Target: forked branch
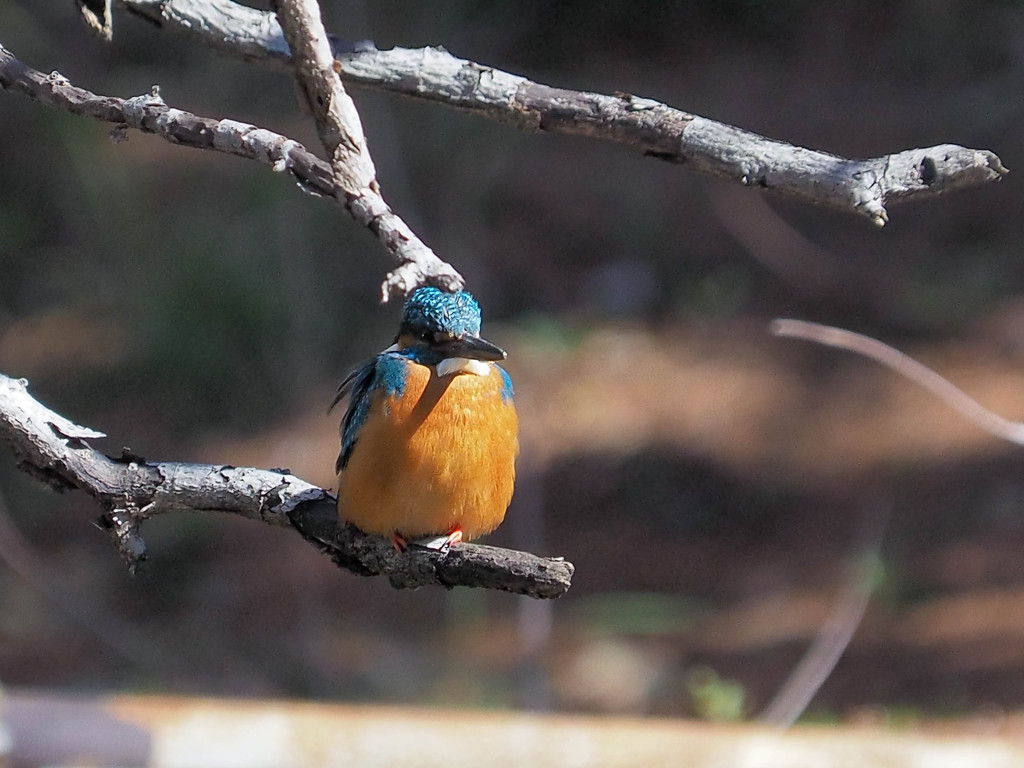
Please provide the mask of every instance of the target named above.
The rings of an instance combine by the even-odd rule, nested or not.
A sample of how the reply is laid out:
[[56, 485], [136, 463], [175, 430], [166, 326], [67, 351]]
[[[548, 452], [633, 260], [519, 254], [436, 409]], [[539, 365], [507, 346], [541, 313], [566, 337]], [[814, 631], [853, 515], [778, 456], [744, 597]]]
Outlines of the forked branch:
[[323, 161], [298, 142], [268, 130], [234, 120], [203, 117], [167, 106], [155, 87], [150, 94], [127, 99], [99, 95], [75, 86], [57, 72], [45, 74], [22, 63], [0, 43], [0, 89], [19, 93], [54, 108], [114, 124], [113, 138], [123, 138], [128, 127], [156, 135], [172, 143], [199, 149], [221, 152], [258, 161], [277, 171], [291, 173], [304, 191], [334, 199], [357, 221], [369, 229], [400, 265], [387, 276], [383, 286], [384, 299], [390, 294], [402, 295], [418, 285], [432, 284], [450, 291], [463, 287], [464, 280], [453, 267], [436, 256], [389, 207], [380, 195], [371, 172], [369, 176], [337, 169], [348, 168], [347, 157], [333, 166]]

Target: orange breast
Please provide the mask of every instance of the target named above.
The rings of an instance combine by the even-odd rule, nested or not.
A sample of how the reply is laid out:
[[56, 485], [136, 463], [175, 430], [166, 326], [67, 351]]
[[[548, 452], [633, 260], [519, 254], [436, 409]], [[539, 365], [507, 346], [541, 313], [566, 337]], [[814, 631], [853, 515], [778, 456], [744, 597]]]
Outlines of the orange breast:
[[439, 378], [432, 367], [408, 362], [404, 395], [399, 399], [377, 392], [347, 465], [339, 479], [339, 513], [365, 532], [387, 536], [396, 532], [408, 539], [445, 534], [460, 526], [466, 541], [490, 532], [502, 522], [513, 493], [518, 421], [513, 404], [502, 399], [503, 377], [494, 364], [488, 364], [488, 375], [460, 373]]

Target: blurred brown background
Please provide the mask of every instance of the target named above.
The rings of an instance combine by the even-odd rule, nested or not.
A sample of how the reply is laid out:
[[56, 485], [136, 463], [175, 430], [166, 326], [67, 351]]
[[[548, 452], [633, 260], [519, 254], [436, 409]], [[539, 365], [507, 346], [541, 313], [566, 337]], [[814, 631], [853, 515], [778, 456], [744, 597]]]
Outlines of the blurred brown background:
[[[12, 685], [737, 717], [756, 714], [771, 700], [854, 578], [877, 587], [863, 625], [810, 709], [814, 718], [989, 717], [1024, 707], [1024, 456], [868, 361], [767, 335], [771, 317], [801, 317], [873, 334], [921, 358], [1006, 417], [1024, 416], [1024, 266], [1021, 262], [1024, 87], [1024, 5], [1018, 2], [815, 3], [804, 0], [702, 0], [698, 2], [322, 2], [329, 30], [347, 40], [370, 38], [380, 47], [430, 45], [555, 86], [636, 93], [771, 137], [853, 157], [949, 142], [996, 151], [1012, 172], [1002, 183], [923, 203], [894, 207], [883, 231], [856, 217], [759, 194], [605, 144], [523, 133], [450, 110], [379, 93], [354, 91], [387, 200], [436, 251], [462, 271], [483, 306], [485, 335], [508, 349], [523, 425], [521, 477], [509, 519], [489, 541], [569, 558], [578, 568], [571, 594], [552, 605], [471, 591], [405, 593], [338, 571], [295, 535], [224, 516], [176, 517], [148, 523], [149, 563], [131, 579], [93, 520], [99, 512], [83, 494], [55, 496], [0, 460], [0, 491], [25, 543], [7, 535], [0, 571], [0, 681]], [[336, 384], [352, 365], [390, 343], [399, 307], [376, 304], [388, 261], [373, 239], [329, 203], [305, 197], [287, 178], [234, 158], [190, 151], [135, 133], [116, 146], [103, 126], [0, 93], [0, 372], [30, 378], [35, 397], [80, 423], [109, 432], [108, 453], [127, 445], [148, 458], [283, 467], [331, 487], [338, 415], [324, 415]], [[204, 115], [250, 121], [319, 147], [286, 77], [225, 59], [119, 12], [112, 45], [90, 38], [68, 3], [0, 3], [0, 41], [25, 63], [100, 93], [136, 96], [158, 83], [168, 104]], [[849, 576], [864, 541], [881, 541], [869, 572]]]

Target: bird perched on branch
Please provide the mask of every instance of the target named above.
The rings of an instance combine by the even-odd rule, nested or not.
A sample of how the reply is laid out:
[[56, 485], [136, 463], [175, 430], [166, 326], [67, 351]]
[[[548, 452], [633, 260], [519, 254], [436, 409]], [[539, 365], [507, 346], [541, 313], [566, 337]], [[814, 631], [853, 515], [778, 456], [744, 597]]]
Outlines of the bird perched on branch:
[[480, 337], [481, 311], [473, 297], [467, 292], [448, 293], [434, 288], [419, 288], [407, 299], [395, 343], [351, 373], [341, 385], [331, 408], [347, 396], [349, 403], [340, 427], [341, 449], [336, 468], [339, 473], [338, 509], [340, 516], [365, 532], [388, 537], [400, 551], [412, 540], [435, 537], [425, 545], [438, 548], [487, 534], [501, 524], [513, 493], [518, 423], [510, 377], [496, 362], [507, 357], [503, 350]]

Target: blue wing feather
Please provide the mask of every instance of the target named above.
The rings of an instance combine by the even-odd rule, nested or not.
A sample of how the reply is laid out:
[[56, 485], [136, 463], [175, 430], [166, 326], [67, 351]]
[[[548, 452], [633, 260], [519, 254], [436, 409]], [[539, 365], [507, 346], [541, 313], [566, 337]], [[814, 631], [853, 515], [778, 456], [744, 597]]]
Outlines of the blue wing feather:
[[514, 396], [514, 388], [511, 378], [502, 366], [495, 364], [495, 366], [499, 371], [503, 380], [503, 386], [501, 394], [503, 402], [510, 402]]
[[385, 352], [362, 365], [347, 376], [340, 386], [331, 408], [347, 396], [348, 405], [340, 426], [341, 450], [336, 463], [336, 471], [339, 472], [347, 465], [358, 438], [359, 431], [366, 422], [372, 403], [372, 393], [379, 389], [383, 389], [387, 395], [401, 396], [404, 391], [406, 375], [405, 368], [408, 359], [399, 352]]
[[340, 386], [331, 408], [347, 396], [349, 401], [340, 426], [341, 450], [336, 463], [336, 472], [340, 472], [347, 463], [357, 438], [359, 430], [366, 419], [370, 404], [370, 392], [377, 360], [375, 359], [366, 363], [349, 374]]

